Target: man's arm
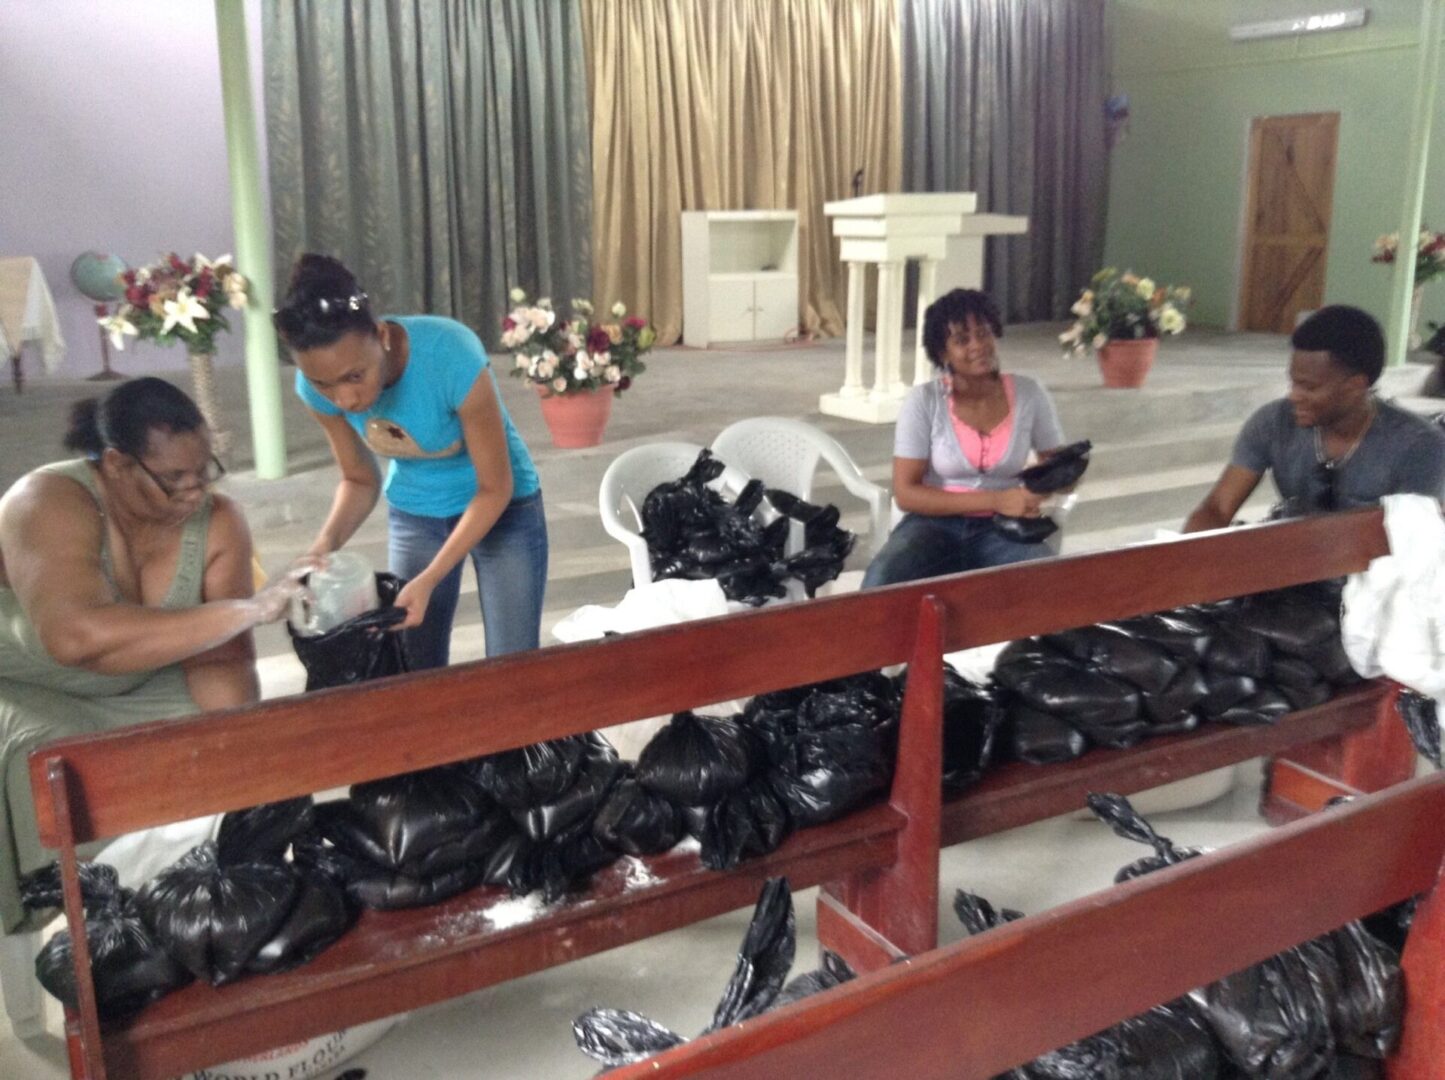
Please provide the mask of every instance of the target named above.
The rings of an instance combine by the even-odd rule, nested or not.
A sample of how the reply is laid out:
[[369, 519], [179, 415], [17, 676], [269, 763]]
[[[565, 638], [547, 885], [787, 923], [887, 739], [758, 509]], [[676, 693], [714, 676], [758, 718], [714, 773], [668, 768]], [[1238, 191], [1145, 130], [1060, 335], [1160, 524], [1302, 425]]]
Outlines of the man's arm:
[[1258, 485], [1262, 474], [1238, 465], [1231, 464], [1227, 466], [1210, 492], [1188, 517], [1183, 527], [1185, 533], [1221, 528], [1229, 525], [1240, 508]]

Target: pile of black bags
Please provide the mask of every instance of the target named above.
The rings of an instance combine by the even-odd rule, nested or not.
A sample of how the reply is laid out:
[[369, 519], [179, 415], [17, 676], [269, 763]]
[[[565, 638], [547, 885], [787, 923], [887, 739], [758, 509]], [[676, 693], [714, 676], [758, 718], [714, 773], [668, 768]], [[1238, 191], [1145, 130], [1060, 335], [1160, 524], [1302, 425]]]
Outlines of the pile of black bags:
[[[738, 955], [735, 969], [724, 990], [712, 1020], [702, 1034], [710, 1033], [846, 982], [855, 976], [847, 964], [833, 953], [824, 952], [821, 967], [786, 982], [796, 952], [796, 927], [791, 894], [786, 878], [771, 878], [765, 883]], [[579, 1016], [573, 1025], [574, 1038], [582, 1052], [608, 1068], [634, 1063], [689, 1041], [637, 1012], [595, 1008]]]
[[765, 854], [775, 849], [794, 827], [817, 825], [839, 817], [885, 790], [892, 776], [900, 698], [892, 680], [875, 672], [753, 697], [742, 713], [728, 717], [708, 717], [688, 712], [676, 714], [643, 749], [635, 769], [638, 790], [675, 807], [688, 833], [700, 840], [703, 865], [716, 869], [730, 868], [746, 857]]
[[[840, 528], [837, 507], [812, 505], [783, 490], [766, 490], [761, 480], [751, 480], [731, 504], [707, 484], [721, 476], [725, 465], [704, 448], [685, 476], [657, 486], [646, 496], [641, 511], [642, 533], [650, 552], [653, 578], [717, 579], [728, 599], [756, 605], [786, 595], [786, 581], [796, 577], [809, 593], [837, 577], [856, 539], [852, 533]], [[803, 525], [804, 548], [792, 555], [784, 555], [792, 520]]]
[[[200, 844], [136, 892], [119, 887], [114, 869], [98, 862], [82, 867], [82, 891], [99, 1014], [106, 1020], [120, 1019], [197, 977], [218, 986], [242, 976], [282, 971], [308, 961], [342, 935], [354, 921], [354, 909], [331, 879], [286, 859], [288, 848], [312, 826], [312, 801], [306, 797], [226, 815], [217, 840]], [[43, 987], [69, 1006], [76, 1006], [72, 945], [68, 931], [58, 932], [36, 959], [36, 974]], [[28, 907], [41, 910], [60, 903], [59, 869], [52, 866], [27, 877], [21, 893]]]
[[[1335, 931], [1302, 944], [1199, 989], [1168, 1007], [1189, 1010], [1212, 1036], [1223, 1062], [1243, 1076], [1280, 1080], [1380, 1076], [1379, 1064], [1397, 1044], [1404, 1011], [1403, 983], [1398, 954], [1366, 931], [1361, 922], [1351, 922]], [[1182, 849], [1157, 834], [1121, 795], [1090, 795], [1089, 805], [1096, 815], [1122, 837], [1149, 844], [1155, 852], [1123, 867], [1115, 877], [1120, 882], [1199, 855], [1198, 849]], [[1196, 1076], [1192, 1072], [1163, 1072], [1161, 1076]], [[1233, 1075], [1219, 1071], [1196, 1074], [1204, 1077]], [[1116, 1028], [1093, 1038], [1106, 1040]]]
[[1153, 735], [1190, 731], [1207, 720], [1235, 724], [1269, 724], [1291, 711], [1321, 704], [1339, 687], [1357, 680], [1340, 643], [1338, 589], [1328, 582], [1207, 605], [1196, 606], [1014, 642], [1000, 654], [992, 677], [1006, 713], [1004, 748], [1012, 758], [1041, 764], [1075, 758], [1091, 746], [1125, 748]]

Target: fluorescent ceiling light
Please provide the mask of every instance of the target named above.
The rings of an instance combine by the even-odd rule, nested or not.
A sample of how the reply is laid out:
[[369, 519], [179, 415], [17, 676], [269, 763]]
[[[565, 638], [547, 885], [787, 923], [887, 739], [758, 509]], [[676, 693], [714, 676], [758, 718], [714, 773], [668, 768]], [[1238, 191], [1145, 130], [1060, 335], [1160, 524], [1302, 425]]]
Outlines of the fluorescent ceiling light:
[[1308, 33], [1357, 28], [1364, 26], [1368, 18], [1368, 8], [1334, 11], [1283, 19], [1235, 25], [1230, 28], [1230, 38], [1235, 41], [1245, 41], [1271, 37], [1292, 36]]

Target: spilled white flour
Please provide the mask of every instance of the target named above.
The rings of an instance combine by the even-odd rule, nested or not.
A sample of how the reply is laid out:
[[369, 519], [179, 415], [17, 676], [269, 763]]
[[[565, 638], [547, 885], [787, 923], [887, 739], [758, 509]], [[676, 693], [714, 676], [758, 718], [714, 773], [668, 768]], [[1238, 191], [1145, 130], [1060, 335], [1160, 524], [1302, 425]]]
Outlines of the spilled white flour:
[[496, 930], [506, 929], [533, 921], [545, 912], [547, 907], [540, 893], [534, 892], [522, 897], [501, 901], [487, 908], [480, 913]]
[[624, 867], [624, 877], [623, 881], [625, 891], [632, 891], [648, 887], [656, 884], [660, 881], [642, 860], [632, 856], [628, 856], [621, 860]]

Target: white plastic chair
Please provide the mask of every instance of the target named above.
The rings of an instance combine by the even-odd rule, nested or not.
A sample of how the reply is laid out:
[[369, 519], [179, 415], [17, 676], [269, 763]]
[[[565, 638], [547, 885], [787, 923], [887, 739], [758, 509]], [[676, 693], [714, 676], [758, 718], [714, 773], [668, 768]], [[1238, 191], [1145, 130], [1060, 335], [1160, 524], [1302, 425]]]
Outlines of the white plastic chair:
[[874, 554], [882, 546], [890, 530], [888, 493], [880, 486], [866, 479], [841, 444], [821, 430], [804, 422], [784, 417], [759, 417], [739, 421], [725, 428], [714, 441], [711, 449], [722, 460], [763, 481], [769, 487], [782, 489], [810, 501], [815, 474], [820, 460], [828, 463], [847, 491], [868, 503], [870, 524], [869, 551]]
[[[599, 492], [599, 509], [604, 530], [628, 547], [635, 586], [653, 581], [648, 548], [641, 534], [641, 507], [648, 493], [659, 484], [677, 479], [686, 473], [704, 447], [684, 442], [662, 442], [639, 446], [622, 453], [609, 465], [602, 479]], [[735, 496], [750, 479], [741, 469], [727, 467], [719, 478], [710, 485], [730, 496]]]

